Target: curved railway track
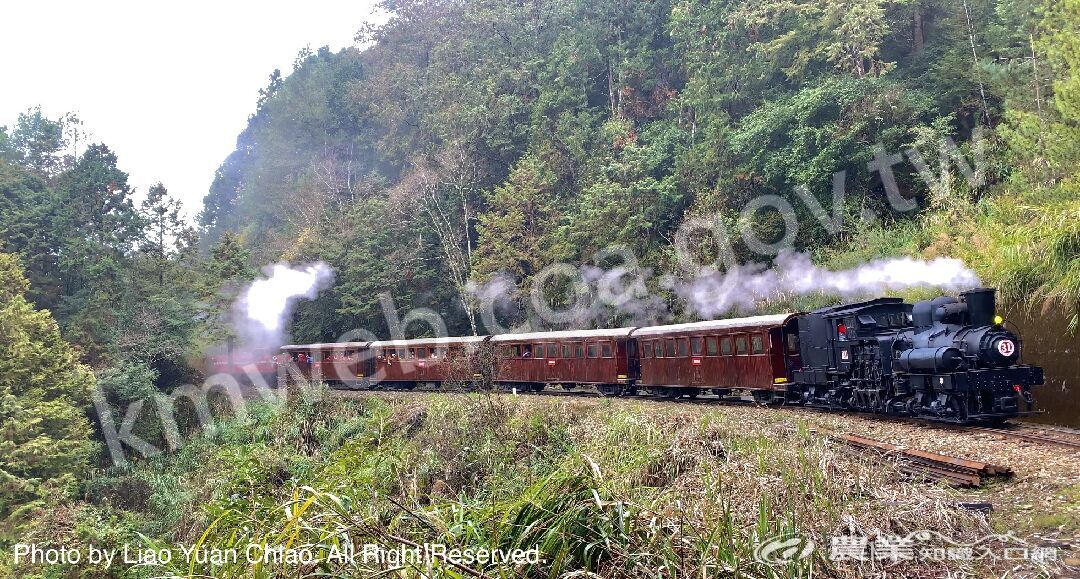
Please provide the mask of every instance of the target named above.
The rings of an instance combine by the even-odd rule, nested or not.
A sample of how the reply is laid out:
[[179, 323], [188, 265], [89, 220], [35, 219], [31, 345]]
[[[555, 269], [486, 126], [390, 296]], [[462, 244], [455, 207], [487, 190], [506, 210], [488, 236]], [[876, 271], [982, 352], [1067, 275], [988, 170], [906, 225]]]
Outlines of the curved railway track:
[[1003, 437], [1030, 442], [1071, 448], [1080, 450], [1080, 431], [1070, 429], [1026, 423], [1008, 423], [1001, 426], [958, 426], [963, 430], [975, 432], [982, 432]]
[[[1008, 423], [998, 426], [966, 425], [927, 421], [919, 419], [849, 411], [845, 413], [878, 420], [901, 422], [927, 428], [933, 428], [989, 434], [1003, 438], [1075, 449], [1080, 449], [1080, 430], [1054, 426], [1020, 422]], [[751, 397], [740, 398], [736, 397], [721, 398], [714, 395], [703, 395], [693, 398], [673, 398], [651, 394], [639, 394], [623, 399], [661, 401], [687, 404], [722, 405], [762, 405]], [[540, 391], [497, 391], [496, 393], [536, 396], [562, 396], [596, 398], [606, 397], [594, 390], [582, 389], [566, 390], [547, 389]], [[411, 392], [436, 393], [465, 393], [464, 390], [416, 389], [376, 390], [334, 390], [334, 392]], [[784, 408], [802, 411], [835, 413], [835, 410], [795, 405], [779, 405]]]

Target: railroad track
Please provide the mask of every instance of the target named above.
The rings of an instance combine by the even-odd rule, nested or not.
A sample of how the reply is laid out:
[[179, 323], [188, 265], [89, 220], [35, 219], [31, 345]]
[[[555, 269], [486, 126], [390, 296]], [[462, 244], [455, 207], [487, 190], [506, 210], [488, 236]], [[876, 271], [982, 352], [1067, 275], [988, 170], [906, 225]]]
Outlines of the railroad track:
[[[999, 426], [989, 426], [967, 425], [929, 421], [916, 418], [891, 416], [862, 412], [847, 411], [848, 414], [879, 420], [906, 423], [921, 427], [989, 434], [1010, 439], [1075, 449], [1080, 449], [1080, 430], [1052, 426], [1027, 423], [1009, 423]], [[702, 405], [746, 406], [760, 404], [751, 397], [729, 397], [721, 398], [714, 395], [704, 395], [694, 398], [672, 398], [649, 394], [638, 394], [625, 399], [658, 401]], [[518, 391], [513, 393], [518, 395], [535, 396], [605, 398], [596, 390], [582, 389], [565, 390], [552, 388], [539, 391]], [[460, 393], [466, 391], [415, 388], [407, 390], [387, 390], [391, 392]], [[795, 405], [782, 405], [787, 409], [812, 412], [835, 413], [833, 410]]]
[[1001, 426], [960, 426], [965, 430], [973, 432], [982, 432], [1008, 438], [1075, 449], [1080, 449], [1080, 431], [1069, 429], [1045, 426], [1026, 423], [1009, 424]]

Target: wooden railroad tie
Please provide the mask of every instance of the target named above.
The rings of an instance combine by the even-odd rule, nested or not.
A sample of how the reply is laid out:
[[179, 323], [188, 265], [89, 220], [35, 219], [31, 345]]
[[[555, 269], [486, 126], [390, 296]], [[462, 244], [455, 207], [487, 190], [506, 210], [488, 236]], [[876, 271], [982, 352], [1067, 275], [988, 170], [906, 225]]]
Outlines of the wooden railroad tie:
[[897, 459], [903, 471], [933, 479], [943, 480], [955, 486], [980, 486], [986, 479], [994, 477], [1009, 477], [1013, 474], [1010, 468], [993, 464], [965, 459], [896, 445], [856, 435], [838, 434], [836, 438], [855, 448], [873, 451]]

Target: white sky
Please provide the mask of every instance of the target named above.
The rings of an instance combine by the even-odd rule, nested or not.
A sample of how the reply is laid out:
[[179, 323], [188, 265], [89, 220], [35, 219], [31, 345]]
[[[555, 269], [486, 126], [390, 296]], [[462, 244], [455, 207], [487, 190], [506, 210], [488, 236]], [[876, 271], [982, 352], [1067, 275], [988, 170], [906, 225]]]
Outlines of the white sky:
[[274, 67], [289, 75], [296, 52], [309, 43], [313, 51], [326, 44], [334, 51], [353, 44], [354, 35], [364, 22], [376, 18], [373, 0], [342, 2], [311, 0], [292, 2], [234, 0], [170, 2], [7, 0], [0, 8], [0, 125], [13, 126], [19, 113], [38, 104], [53, 119], [70, 110], [78, 113], [93, 141], [106, 143], [118, 155], [120, 168], [128, 173], [140, 199], [151, 183], [162, 180], [172, 195], [182, 200], [189, 219], [199, 211], [218, 164], [234, 149], [235, 140], [255, 106], [259, 88], [264, 88]]

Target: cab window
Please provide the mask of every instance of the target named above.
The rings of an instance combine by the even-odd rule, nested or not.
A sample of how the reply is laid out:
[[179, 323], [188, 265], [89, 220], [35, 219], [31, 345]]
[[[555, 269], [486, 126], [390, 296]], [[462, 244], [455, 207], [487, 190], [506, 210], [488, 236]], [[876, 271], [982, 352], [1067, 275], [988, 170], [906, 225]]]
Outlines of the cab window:
[[787, 335], [786, 343], [788, 354], [799, 354], [799, 349], [798, 338], [797, 334], [792, 333]]

